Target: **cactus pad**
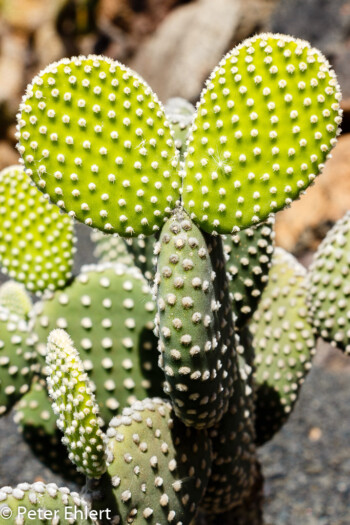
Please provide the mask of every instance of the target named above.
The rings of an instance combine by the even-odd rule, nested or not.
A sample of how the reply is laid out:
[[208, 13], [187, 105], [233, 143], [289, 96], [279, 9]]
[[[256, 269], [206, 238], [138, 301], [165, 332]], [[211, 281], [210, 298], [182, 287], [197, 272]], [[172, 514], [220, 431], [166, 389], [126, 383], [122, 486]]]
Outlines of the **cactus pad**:
[[28, 326], [25, 321], [5, 308], [0, 306], [0, 416], [12, 407], [19, 397], [27, 392], [31, 384], [34, 358], [33, 357], [34, 353], [31, 348], [27, 346], [28, 330]]
[[164, 219], [179, 198], [180, 180], [176, 170], [177, 154], [164, 111], [157, 98], [143, 80], [126, 67], [110, 59], [100, 56], [88, 56], [62, 60], [49, 66], [38, 75], [29, 86], [20, 108], [18, 120], [18, 148], [22, 156], [27, 172], [43, 192], [48, 193], [53, 201], [80, 221], [109, 233], [116, 233], [128, 237], [140, 234], [148, 235], [159, 229]]
[[37, 482], [32, 484], [26, 483], [22, 483], [13, 488], [8, 486], [0, 488], [0, 520], [2, 525], [9, 523], [24, 525], [28, 525], [33, 524], [37, 525], [49, 523], [67, 525], [70, 523], [77, 525], [97, 525], [97, 521], [89, 517], [89, 511], [85, 503], [79, 495], [75, 492], [70, 492], [68, 488], [60, 487], [53, 483], [45, 484], [41, 482]]
[[173, 137], [175, 141], [175, 146], [180, 151], [181, 157], [186, 150], [186, 141], [190, 125], [194, 117], [195, 109], [191, 103], [180, 97], [175, 97], [169, 99], [165, 105], [165, 112], [174, 133]]
[[211, 446], [206, 431], [199, 431], [186, 427], [176, 418], [170, 403], [155, 398], [137, 402], [130, 408], [124, 409], [123, 414], [113, 419], [107, 434], [109, 439], [107, 445], [109, 453], [108, 478], [95, 490], [93, 507], [102, 508], [110, 508], [115, 516], [113, 523], [146, 524], [189, 524], [196, 513], [198, 505], [204, 494], [210, 473], [211, 463]]
[[106, 424], [117, 412], [119, 408], [150, 395], [161, 395], [164, 375], [157, 365], [157, 341], [153, 333], [155, 306], [147, 283], [137, 268], [128, 268], [123, 265], [105, 264], [86, 266], [72, 284], [63, 291], [58, 291], [49, 298], [36, 306], [33, 329], [39, 340], [37, 347], [40, 361], [44, 364], [47, 337], [52, 329], [64, 328], [70, 335], [74, 342], [90, 378], [96, 386], [96, 396], [100, 409], [100, 413]]
[[350, 271], [350, 211], [345, 216], [337, 222], [329, 232], [316, 253], [308, 274], [308, 300], [310, 319], [318, 336], [329, 342], [350, 355], [350, 318], [349, 309], [350, 287], [349, 279]]
[[276, 248], [269, 276], [269, 281], [252, 321], [250, 328], [254, 337], [253, 344], [256, 354], [255, 360], [256, 400], [256, 423], [257, 443], [262, 444], [271, 438], [281, 427], [288, 418], [298, 397], [299, 390], [311, 366], [311, 359], [315, 352], [315, 341], [313, 335], [312, 328], [307, 319], [305, 268], [299, 264], [293, 256], [280, 248]]
[[221, 239], [217, 237], [204, 236], [195, 224], [189, 219], [188, 215], [178, 210], [163, 228], [158, 246], [156, 250], [159, 254], [156, 281], [158, 285], [157, 293], [159, 333], [160, 364], [166, 375], [166, 391], [172, 398], [176, 414], [185, 424], [199, 428], [206, 428], [218, 422], [227, 409], [230, 398], [233, 392], [234, 370], [235, 364], [233, 326], [225, 268], [225, 262]]
[[58, 418], [57, 426], [64, 434], [62, 441], [67, 447], [69, 451], [69, 459], [77, 465], [77, 469], [89, 477], [99, 478], [105, 471], [106, 463], [104, 435], [100, 427], [102, 423], [98, 415], [98, 408], [93, 391], [94, 387], [84, 369], [82, 361], [69, 336], [64, 330], [56, 329], [49, 334], [46, 360], [48, 367], [48, 374], [47, 381], [49, 394], [53, 401], [52, 407], [55, 414]]
[[262, 292], [268, 281], [268, 274], [271, 264], [271, 260], [273, 252], [273, 241], [274, 237], [273, 226], [274, 221], [271, 217], [267, 222], [257, 226], [249, 228], [228, 237], [224, 241], [224, 250], [228, 258], [226, 264], [227, 270], [231, 276], [231, 280], [229, 284], [233, 299], [233, 310], [236, 315], [235, 322], [235, 328], [240, 329], [250, 319], [256, 308], [260, 300]]
[[62, 443], [62, 439], [63, 435], [57, 427], [56, 423], [57, 419], [53, 412], [50, 399], [47, 390], [46, 382], [40, 380], [32, 383], [30, 390], [19, 400], [14, 409], [15, 410], [14, 419], [24, 439], [38, 459], [54, 472], [58, 473], [68, 480], [73, 481], [79, 485], [83, 485], [85, 481], [85, 476], [77, 472], [76, 468], [68, 458], [67, 449]]
[[26, 291], [24, 286], [20, 283], [13, 281], [6, 281], [0, 288], [0, 306], [8, 309], [12, 313], [16, 314], [19, 317], [24, 319], [28, 317], [33, 305], [31, 299], [29, 295]]
[[35, 186], [31, 186], [30, 182], [20, 166], [13, 166], [0, 171], [0, 261], [2, 272], [8, 274], [11, 278], [24, 283], [27, 289], [33, 292], [40, 292], [47, 288], [51, 289], [62, 288], [71, 277], [74, 248], [73, 221], [68, 217], [61, 214], [59, 209], [48, 202]]
[[133, 257], [128, 252], [126, 243], [124, 239], [116, 235], [105, 234], [98, 230], [91, 232], [91, 241], [95, 244], [94, 255], [100, 263], [107, 262], [117, 262], [128, 266], [133, 265]]
[[318, 50], [311, 48], [307, 42], [283, 35], [261, 34], [246, 40], [223, 58], [208, 80], [197, 109], [197, 114], [189, 134], [183, 192], [184, 207], [191, 216], [206, 231], [224, 233], [234, 232], [265, 220], [271, 212], [275, 212], [290, 204], [318, 175], [329, 152], [336, 141], [337, 128], [341, 121], [339, 101], [341, 97], [337, 80], [327, 61]]

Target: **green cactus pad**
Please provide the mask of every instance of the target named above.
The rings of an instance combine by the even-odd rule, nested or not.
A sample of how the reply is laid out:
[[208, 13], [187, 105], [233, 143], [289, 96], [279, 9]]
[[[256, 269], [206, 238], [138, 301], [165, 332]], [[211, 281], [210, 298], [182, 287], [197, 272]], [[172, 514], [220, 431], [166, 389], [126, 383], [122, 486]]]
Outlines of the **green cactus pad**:
[[27, 339], [29, 335], [27, 322], [5, 308], [0, 306], [0, 416], [7, 412], [21, 396], [27, 392], [30, 386], [33, 374], [34, 354], [33, 350], [27, 344]]
[[74, 248], [73, 221], [68, 217], [60, 213], [59, 209], [48, 202], [36, 187], [31, 185], [21, 166], [13, 166], [0, 171], [0, 259], [1, 271], [17, 281], [23, 282], [27, 289], [32, 292], [40, 292], [48, 288], [52, 290], [64, 287], [71, 276]]
[[32, 383], [30, 390], [21, 398], [15, 407], [14, 421], [17, 425], [24, 439], [34, 453], [42, 463], [56, 473], [58, 473], [68, 480], [73, 481], [79, 485], [83, 485], [86, 477], [79, 473], [68, 457], [67, 449], [62, 443], [62, 439], [63, 435], [57, 427], [56, 423], [57, 419], [53, 412], [50, 399], [47, 390], [46, 382], [39, 380]]
[[92, 232], [91, 237], [92, 242], [95, 244], [94, 255], [100, 263], [107, 262], [116, 262], [130, 266], [134, 264], [133, 256], [128, 251], [125, 239], [113, 234], [105, 234], [98, 230]]
[[134, 263], [141, 271], [148, 281], [153, 281], [156, 269], [157, 262], [157, 258], [154, 254], [155, 242], [155, 236], [151, 236], [146, 238], [128, 239], [126, 240], [127, 248], [129, 252], [133, 257]]
[[175, 145], [178, 150], [180, 150], [181, 158], [186, 150], [186, 141], [189, 129], [193, 119], [195, 111], [194, 106], [186, 100], [180, 97], [175, 97], [169, 99], [166, 103], [164, 109], [172, 129], [174, 133], [173, 137], [175, 141]]
[[180, 180], [176, 170], [177, 154], [165, 113], [156, 96], [140, 77], [121, 64], [105, 57], [92, 55], [86, 58], [82, 57], [62, 60], [49, 66], [38, 75], [29, 86], [20, 108], [18, 119], [18, 148], [22, 156], [27, 172], [43, 192], [48, 193], [53, 201], [80, 221], [109, 233], [116, 233], [128, 237], [140, 234], [150, 235], [160, 228], [164, 220], [179, 198]]
[[162, 395], [163, 372], [158, 367], [157, 338], [153, 335], [155, 307], [149, 287], [139, 270], [134, 267], [128, 268], [124, 265], [104, 263], [85, 267], [72, 284], [63, 291], [58, 291], [46, 300], [36, 306], [32, 330], [38, 335], [37, 348], [40, 360], [43, 365], [47, 338], [51, 330], [62, 327], [69, 333], [73, 340], [90, 378], [96, 386], [96, 396], [100, 409], [100, 413], [106, 424], [117, 412], [119, 408], [150, 395]]
[[316, 334], [336, 347], [350, 355], [350, 316], [349, 312], [350, 288], [349, 280], [350, 270], [350, 211], [335, 224], [319, 247], [310, 266], [308, 276], [308, 301], [310, 321], [314, 327]]
[[260, 300], [262, 292], [268, 281], [268, 274], [271, 264], [271, 260], [273, 252], [273, 244], [274, 234], [273, 227], [274, 219], [270, 218], [266, 223], [250, 228], [244, 230], [229, 237], [224, 240], [224, 250], [228, 258], [226, 264], [227, 270], [231, 276], [231, 280], [229, 284], [233, 299], [233, 310], [236, 316], [235, 321], [235, 328], [240, 329], [250, 319], [256, 308]]
[[50, 333], [48, 340], [46, 360], [48, 367], [47, 371], [48, 375], [47, 380], [49, 394], [53, 401], [52, 407], [55, 414], [58, 418], [57, 426], [64, 434], [62, 441], [67, 447], [69, 451], [69, 459], [77, 465], [77, 469], [89, 477], [99, 478], [106, 471], [106, 461], [104, 435], [100, 427], [102, 423], [98, 415], [99, 409], [93, 392], [94, 386], [84, 369], [82, 361], [69, 336], [64, 330], [56, 329]]
[[261, 445], [270, 439], [278, 431], [288, 418], [298, 397], [299, 390], [311, 366], [311, 359], [315, 352], [315, 342], [311, 326], [307, 319], [306, 296], [307, 292], [305, 279], [306, 275], [306, 270], [293, 256], [280, 248], [276, 248], [269, 276], [269, 282], [263, 293], [262, 298], [254, 315], [250, 328], [253, 335], [253, 345], [256, 355], [255, 359], [256, 403], [256, 425], [257, 443]]
[[13, 281], [8, 281], [1, 285], [0, 290], [0, 306], [8, 309], [12, 313], [16, 314], [19, 317], [25, 319], [27, 318], [32, 308], [32, 301], [24, 286], [20, 283]]
[[147, 524], [188, 524], [195, 515], [206, 488], [211, 466], [211, 448], [207, 433], [186, 427], [176, 418], [170, 403], [155, 398], [137, 402], [130, 408], [124, 409], [123, 414], [113, 419], [108, 432], [108, 446], [109, 454], [108, 477], [102, 480], [100, 486], [92, 486], [93, 508], [110, 508], [116, 520], [112, 523]]
[[156, 250], [159, 254], [156, 279], [158, 312], [157, 319], [159, 336], [160, 364], [166, 375], [165, 390], [173, 400], [176, 415], [187, 425], [199, 428], [206, 428], [218, 422], [226, 411], [233, 389], [235, 359], [234, 348], [233, 326], [222, 243], [219, 237], [204, 236], [183, 211], [179, 209], [163, 228], [158, 246]]
[[213, 456], [212, 472], [204, 499], [201, 505], [208, 514], [221, 514], [233, 508], [243, 504], [246, 499], [250, 494], [257, 477], [257, 462], [255, 444], [254, 411], [254, 405], [252, 385], [253, 368], [250, 364], [251, 356], [251, 348], [240, 341], [236, 343], [239, 371], [234, 384], [234, 393], [230, 401], [229, 409], [220, 422], [208, 431], [212, 442]]
[[283, 35], [261, 34], [246, 40], [223, 58], [208, 80], [197, 109], [197, 114], [189, 134], [183, 192], [184, 207], [205, 231], [224, 233], [234, 232], [265, 220], [271, 212], [275, 212], [290, 204], [318, 175], [329, 152], [336, 142], [337, 128], [341, 121], [340, 99], [341, 95], [335, 74], [322, 54], [304, 41]]
[[75, 492], [70, 492], [68, 488], [60, 487], [53, 483], [47, 484], [41, 482], [37, 482], [32, 484], [26, 483], [22, 483], [13, 488], [8, 486], [0, 488], [0, 521], [1, 525], [14, 524], [27, 525], [54, 524], [67, 525], [73, 523], [76, 525], [97, 525], [97, 521], [90, 514], [88, 508], [82, 498]]

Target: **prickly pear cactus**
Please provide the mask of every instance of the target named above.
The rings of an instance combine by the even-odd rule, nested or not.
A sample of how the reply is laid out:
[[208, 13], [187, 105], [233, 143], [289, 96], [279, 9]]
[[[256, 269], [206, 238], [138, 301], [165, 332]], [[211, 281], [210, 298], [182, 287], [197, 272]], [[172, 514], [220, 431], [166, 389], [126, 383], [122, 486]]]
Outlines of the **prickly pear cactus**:
[[22, 483], [13, 488], [8, 486], [0, 488], [0, 518], [2, 524], [12, 523], [21, 525], [57, 523], [64, 525], [71, 523], [78, 525], [97, 525], [97, 521], [89, 517], [89, 511], [83, 499], [75, 492], [71, 492], [67, 487], [59, 487], [54, 483], [45, 484], [42, 482], [36, 482], [32, 484], [26, 483]]
[[30, 386], [33, 374], [34, 358], [34, 353], [32, 348], [27, 345], [27, 339], [29, 335], [28, 326], [24, 319], [12, 313], [7, 309], [0, 306], [0, 416], [7, 412], [21, 396], [27, 392]]
[[186, 150], [186, 141], [190, 125], [193, 119], [195, 112], [194, 106], [186, 100], [180, 97], [175, 97], [169, 99], [165, 105], [165, 112], [174, 133], [173, 137], [175, 141], [176, 148], [180, 151], [181, 158]]
[[118, 236], [106, 234], [98, 230], [94, 230], [91, 235], [91, 241], [95, 244], [94, 255], [100, 263], [107, 262], [117, 262], [128, 266], [133, 265], [133, 257], [128, 252], [126, 243], [124, 239]]
[[159, 254], [156, 281], [157, 286], [158, 324], [160, 359], [160, 365], [165, 373], [166, 379], [165, 390], [172, 399], [176, 415], [186, 424], [198, 428], [207, 428], [218, 422], [226, 411], [233, 391], [236, 369], [236, 361], [234, 351], [233, 323], [224, 264], [225, 264], [221, 239], [202, 234], [183, 211], [178, 210], [163, 228], [157, 250]]
[[268, 440], [278, 431], [288, 418], [297, 399], [299, 390], [311, 366], [311, 359], [315, 352], [315, 343], [312, 327], [308, 321], [307, 316], [306, 293], [306, 270], [293, 256], [280, 248], [276, 248], [269, 276], [269, 281], [258, 307], [254, 314], [250, 329], [254, 337], [253, 342], [256, 355], [255, 359], [256, 403], [256, 423], [257, 443], [262, 444]]
[[274, 236], [273, 225], [275, 219], [271, 218], [263, 224], [250, 228], [246, 229], [231, 236], [226, 236], [224, 243], [224, 251], [228, 258], [226, 262], [226, 266], [231, 278], [229, 284], [233, 299], [233, 310], [235, 314], [235, 328], [240, 330], [251, 317], [260, 301], [261, 295], [268, 281], [268, 276], [274, 247], [273, 244]]
[[349, 277], [350, 271], [350, 211], [345, 216], [337, 222], [324, 239], [315, 255], [308, 274], [308, 301], [310, 321], [314, 327], [316, 334], [350, 355], [350, 326], [349, 309], [350, 287]]
[[138, 268], [106, 263], [84, 267], [79, 275], [66, 290], [56, 292], [36, 306], [32, 330], [37, 334], [38, 341], [36, 346], [40, 362], [44, 365], [47, 338], [51, 330], [58, 328], [65, 329], [73, 340], [89, 376], [96, 388], [95, 394], [100, 408], [100, 413], [106, 425], [119, 409], [149, 395], [161, 395], [164, 376], [158, 365], [157, 340], [153, 333], [154, 325], [155, 305], [148, 285]]
[[90, 56], [62, 60], [49, 66], [37, 76], [29, 86], [20, 108], [17, 137], [27, 173], [46, 194], [59, 206], [84, 223], [110, 233], [116, 233], [128, 237], [140, 234], [150, 235], [159, 229], [179, 198], [180, 179], [176, 170], [177, 154], [164, 111], [156, 96], [142, 79], [122, 64], [101, 56]]
[[20, 283], [13, 281], [8, 281], [0, 286], [0, 307], [3, 307], [9, 310], [9, 312], [18, 315], [19, 318], [27, 319], [31, 310], [33, 306], [32, 301], [29, 295], [26, 291], [24, 286]]
[[318, 50], [311, 48], [307, 42], [283, 35], [263, 34], [247, 39], [225, 56], [211, 75], [202, 93], [193, 124], [190, 130], [184, 174], [183, 199], [184, 207], [195, 221], [206, 231], [224, 233], [234, 232], [265, 220], [271, 214], [290, 204], [319, 174], [330, 150], [336, 141], [337, 127], [341, 120], [339, 101], [341, 97], [337, 80], [327, 61]]
[[113, 523], [148, 524], [157, 524], [178, 523], [189, 524], [195, 515], [206, 488], [211, 467], [211, 446], [206, 431], [198, 431], [184, 426], [175, 416], [173, 408], [169, 402], [155, 398], [137, 402], [130, 408], [123, 409], [123, 414], [113, 419], [108, 430], [108, 475], [97, 484], [93, 482], [90, 487], [93, 509], [110, 508], [114, 519]]
[[48, 395], [46, 381], [40, 380], [33, 382], [29, 391], [24, 395], [21, 398], [14, 408], [14, 420], [24, 439], [38, 459], [54, 472], [61, 474], [66, 480], [73, 481], [82, 487], [85, 481], [85, 477], [77, 471], [75, 465], [69, 460], [66, 447], [62, 443], [62, 439], [63, 435], [56, 425], [56, 417], [52, 409], [52, 404]]
[[48, 366], [47, 370], [48, 374], [47, 381], [49, 394], [53, 401], [52, 408], [57, 418], [57, 426], [64, 434], [62, 441], [67, 447], [69, 451], [69, 459], [77, 465], [77, 469], [89, 477], [99, 478], [105, 471], [106, 459], [105, 452], [104, 435], [101, 429], [102, 422], [98, 414], [99, 410], [93, 393], [94, 387], [85, 371], [79, 355], [67, 333], [63, 330], [58, 329], [51, 332], [48, 339], [46, 360]]
[[13, 166], [0, 171], [0, 261], [1, 271], [7, 274], [12, 278], [23, 283], [30, 292], [40, 292], [47, 289], [63, 288], [72, 275], [72, 270], [74, 247], [73, 223], [69, 217], [61, 214], [59, 208], [50, 204], [38, 190], [32, 185], [20, 166]]

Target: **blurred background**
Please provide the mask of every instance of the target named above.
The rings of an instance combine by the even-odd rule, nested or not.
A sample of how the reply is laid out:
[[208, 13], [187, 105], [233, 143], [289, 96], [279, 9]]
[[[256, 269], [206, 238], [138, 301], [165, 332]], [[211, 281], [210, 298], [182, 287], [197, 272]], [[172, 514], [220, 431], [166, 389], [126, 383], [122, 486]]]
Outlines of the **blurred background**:
[[[0, 0], [0, 169], [18, 161], [14, 137], [16, 112], [27, 83], [49, 63], [65, 56], [94, 53], [107, 55], [126, 64], [143, 76], [164, 103], [171, 96], [180, 96], [196, 103], [205, 79], [223, 55], [243, 39], [261, 31], [285, 33], [308, 40], [325, 54], [335, 69], [343, 92], [342, 106], [344, 110], [343, 133], [323, 174], [308, 191], [307, 196], [277, 216], [276, 242], [296, 255], [307, 266], [313, 253], [329, 228], [350, 208], [350, 0]], [[324, 345], [319, 347], [314, 367], [307, 380], [294, 413], [281, 433], [260, 451], [266, 480], [266, 522], [270, 525], [350, 525], [350, 359]], [[16, 434], [10, 415], [0, 421], [0, 485], [38, 478], [51, 481], [54, 477], [34, 459], [29, 459], [29, 449]], [[81, 260], [89, 262], [86, 236], [81, 226], [81, 239], [78, 248]]]

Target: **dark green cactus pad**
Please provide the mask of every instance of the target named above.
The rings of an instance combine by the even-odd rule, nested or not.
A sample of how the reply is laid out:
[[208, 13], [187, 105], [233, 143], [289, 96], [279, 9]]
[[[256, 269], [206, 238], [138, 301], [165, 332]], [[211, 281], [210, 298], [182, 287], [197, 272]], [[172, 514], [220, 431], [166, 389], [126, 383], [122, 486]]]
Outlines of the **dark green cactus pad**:
[[320, 245], [309, 269], [307, 281], [308, 287], [308, 295], [307, 300], [309, 308], [309, 317], [317, 335], [350, 355], [350, 316], [349, 312], [350, 292], [350, 211], [345, 216], [337, 222]]
[[224, 250], [228, 258], [226, 264], [227, 270], [231, 276], [230, 289], [233, 299], [233, 310], [235, 314], [235, 328], [240, 329], [250, 319], [256, 308], [260, 300], [262, 292], [268, 281], [268, 274], [271, 264], [271, 260], [274, 248], [273, 244], [274, 234], [273, 227], [274, 219], [270, 218], [267, 222], [257, 226], [246, 229], [231, 236], [227, 236], [224, 241]]
[[33, 330], [37, 335], [39, 342], [37, 346], [40, 361], [44, 364], [47, 337], [54, 328], [64, 328], [72, 338], [90, 378], [96, 386], [96, 395], [102, 417], [107, 424], [120, 408], [149, 395], [161, 395], [164, 375], [157, 365], [157, 340], [153, 333], [155, 306], [147, 283], [138, 269], [134, 267], [128, 269], [125, 265], [104, 263], [99, 265], [85, 267], [72, 284], [63, 291], [58, 291], [36, 306]]
[[9, 312], [18, 315], [19, 318], [27, 319], [30, 312], [33, 306], [31, 298], [22, 284], [14, 281], [7, 281], [0, 286], [0, 307], [3, 307], [9, 310]]
[[92, 485], [93, 508], [110, 508], [115, 519], [112, 523], [131, 524], [188, 524], [195, 515], [206, 488], [211, 466], [211, 447], [207, 432], [186, 427], [177, 419], [169, 402], [154, 398], [136, 402], [132, 407], [123, 410], [123, 414], [113, 419], [107, 434], [109, 439], [108, 446], [109, 454], [108, 477], [102, 478], [100, 486]]
[[288, 418], [298, 397], [299, 390], [311, 366], [311, 359], [315, 352], [315, 343], [312, 328], [307, 318], [306, 296], [307, 292], [305, 279], [306, 275], [306, 270], [293, 256], [280, 248], [276, 248], [269, 276], [269, 281], [258, 307], [254, 314], [250, 328], [253, 335], [253, 345], [256, 355], [255, 359], [256, 405], [256, 424], [257, 444], [261, 445], [270, 439], [282, 426]]
[[174, 133], [173, 137], [175, 141], [175, 145], [178, 150], [180, 150], [181, 158], [186, 150], [186, 141], [189, 129], [193, 119], [194, 118], [195, 108], [190, 102], [180, 97], [175, 97], [168, 100], [165, 105], [165, 112]]
[[184, 207], [205, 231], [223, 233], [234, 232], [265, 220], [271, 212], [275, 212], [288, 205], [309, 186], [322, 169], [329, 152], [336, 142], [337, 128], [341, 121], [340, 99], [341, 95], [335, 74], [322, 54], [304, 41], [283, 35], [261, 34], [246, 40], [225, 56], [208, 80], [197, 109], [197, 114], [189, 134], [184, 177], [183, 198]]
[[101, 429], [103, 422], [99, 416], [99, 408], [93, 391], [95, 387], [89, 378], [74, 344], [67, 333], [61, 329], [56, 329], [51, 332], [48, 338], [46, 359], [47, 365], [47, 382], [49, 394], [53, 402], [52, 408], [57, 418], [57, 425], [64, 435], [62, 442], [66, 445], [69, 452], [69, 459], [77, 466], [77, 470], [90, 478], [99, 478], [106, 470], [105, 436]]
[[80, 221], [109, 233], [116, 233], [128, 237], [140, 234], [150, 235], [160, 228], [165, 218], [179, 198], [180, 179], [176, 170], [177, 154], [165, 113], [156, 96], [140, 77], [121, 64], [105, 57], [92, 55], [86, 58], [82, 57], [62, 60], [49, 66], [38, 75], [28, 87], [20, 108], [18, 119], [18, 148], [22, 156], [27, 172], [43, 192], [48, 193], [53, 201]]
[[21, 396], [28, 391], [32, 380], [34, 361], [34, 353], [32, 348], [26, 344], [29, 336], [28, 326], [25, 320], [12, 313], [5, 308], [0, 306], [0, 416], [7, 412]]
[[63, 287], [71, 277], [72, 273], [74, 246], [73, 221], [65, 215], [61, 214], [57, 206], [50, 204], [38, 190], [32, 185], [20, 166], [13, 166], [0, 171], [0, 259], [1, 271], [17, 281], [22, 282], [30, 292], [40, 292], [46, 289], [52, 290]]
[[221, 514], [244, 503], [251, 493], [252, 488], [257, 478], [257, 462], [255, 444], [254, 411], [254, 404], [252, 384], [253, 369], [250, 363], [252, 358], [251, 346], [245, 344], [245, 339], [236, 343], [239, 370], [234, 385], [234, 393], [230, 401], [229, 409], [220, 422], [208, 431], [212, 442], [213, 456], [212, 472], [204, 499], [201, 506], [209, 514]]
[[73, 481], [79, 485], [83, 485], [86, 477], [77, 472], [76, 468], [68, 458], [67, 449], [62, 443], [62, 434], [57, 427], [56, 422], [56, 417], [53, 412], [50, 399], [48, 395], [46, 383], [42, 379], [32, 383], [30, 390], [21, 398], [15, 407], [14, 421], [18, 426], [23, 438], [40, 461], [54, 472], [60, 474], [69, 481]]
[[0, 521], [1, 525], [5, 525], [9, 523], [25, 525], [55, 524], [66, 525], [73, 523], [76, 525], [97, 525], [97, 521], [89, 516], [89, 511], [84, 501], [78, 493], [69, 491], [67, 487], [59, 487], [54, 483], [45, 484], [42, 482], [36, 482], [32, 484], [26, 483], [22, 483], [13, 488], [8, 486], [0, 488]]
[[158, 311], [157, 318], [159, 336], [160, 364], [165, 373], [166, 379], [165, 390], [173, 400], [176, 415], [186, 424], [198, 428], [207, 428], [218, 422], [226, 411], [233, 392], [234, 373], [236, 360], [234, 350], [233, 323], [225, 267], [225, 262], [221, 238], [204, 235], [182, 210], [178, 210], [163, 228], [156, 251], [159, 252], [156, 278]]

